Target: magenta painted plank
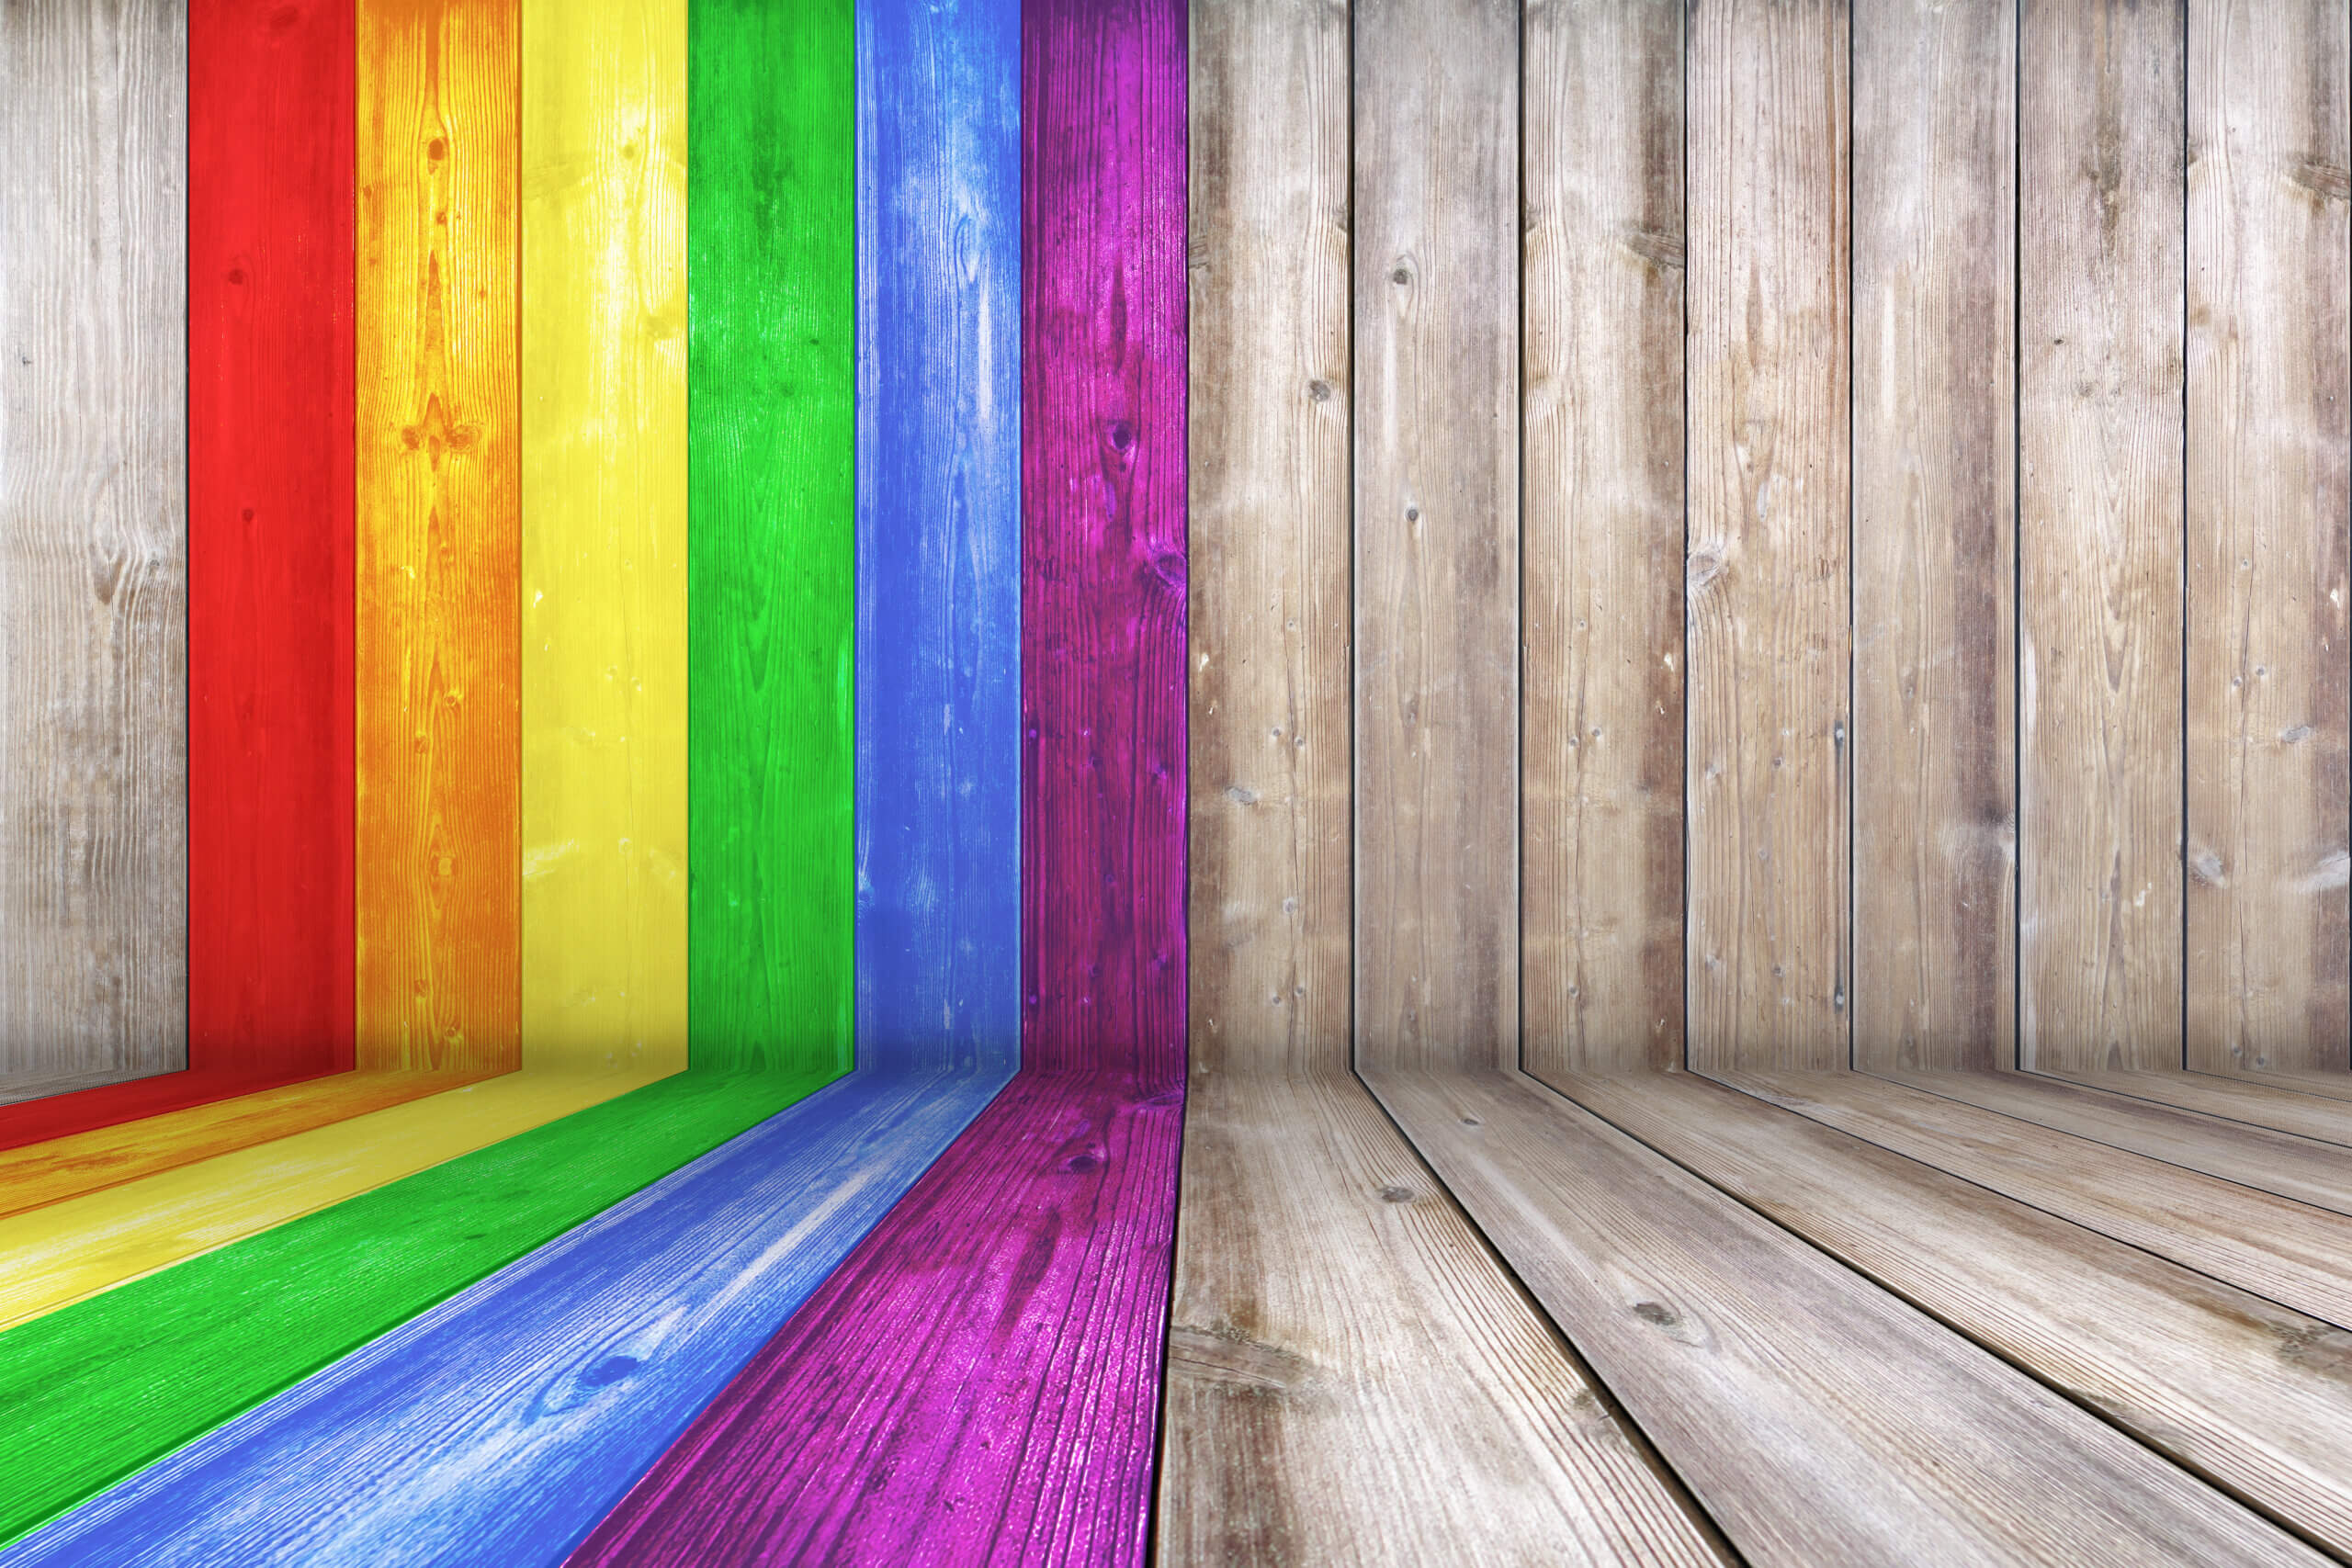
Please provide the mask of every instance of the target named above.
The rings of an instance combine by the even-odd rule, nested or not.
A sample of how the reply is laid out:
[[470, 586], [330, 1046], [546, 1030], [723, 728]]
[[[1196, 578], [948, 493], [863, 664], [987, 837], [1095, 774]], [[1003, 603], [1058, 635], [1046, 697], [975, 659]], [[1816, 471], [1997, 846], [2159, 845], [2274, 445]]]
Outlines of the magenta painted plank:
[[1138, 1564], [1144, 1557], [1171, 1254], [1184, 1063], [1185, 522], [1184, 15], [1182, 0], [1028, 0], [1023, 8], [1023, 1071], [572, 1555], [573, 1564], [689, 1564], [771, 1562]]
[[571, 1565], [785, 1562], [1136, 1564], [1144, 1559], [1181, 1126], [1179, 1091], [1118, 1075], [1021, 1075], [573, 1553]]

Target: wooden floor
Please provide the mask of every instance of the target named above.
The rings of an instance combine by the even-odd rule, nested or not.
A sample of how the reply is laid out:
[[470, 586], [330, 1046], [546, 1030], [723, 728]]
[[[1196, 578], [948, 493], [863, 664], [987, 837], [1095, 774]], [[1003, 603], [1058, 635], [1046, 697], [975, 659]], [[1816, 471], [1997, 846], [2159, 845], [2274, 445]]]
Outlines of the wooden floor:
[[1229, 1073], [1212, 1056], [1191, 1085], [1156, 1535], [1167, 1562], [2284, 1562], [2352, 1559], [2352, 1101], [2274, 1075], [1780, 1074], [1429, 1072]]

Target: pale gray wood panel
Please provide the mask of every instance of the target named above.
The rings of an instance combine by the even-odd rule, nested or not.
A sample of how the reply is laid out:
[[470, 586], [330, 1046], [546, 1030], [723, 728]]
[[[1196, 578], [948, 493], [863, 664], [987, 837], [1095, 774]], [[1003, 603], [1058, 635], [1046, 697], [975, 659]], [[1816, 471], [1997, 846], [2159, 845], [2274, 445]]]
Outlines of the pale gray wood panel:
[[0, 1075], [70, 1072], [141, 1076], [185, 1066], [186, 775], [185, 661], [186, 105], [184, 7], [168, 0], [9, 0], [0, 7]]
[[1525, 1051], [1530, 1064], [1593, 1070], [1679, 1064], [1683, 1032], [1683, 377], [1682, 6], [1675, 0], [1549, 0], [1525, 12], [1524, 374], [1522, 949]]
[[2015, 1007], [2014, 315], [2015, 0], [1883, 0], [1854, 10], [1854, 1057], [1858, 1066], [1977, 1067], [2013, 1062]]
[[1358, 1060], [1390, 1066], [1515, 1062], [1519, 1046], [1518, 246], [1520, 12], [1515, 0], [1362, 0], [1354, 15], [1354, 433], [1356, 826], [1355, 1025]]

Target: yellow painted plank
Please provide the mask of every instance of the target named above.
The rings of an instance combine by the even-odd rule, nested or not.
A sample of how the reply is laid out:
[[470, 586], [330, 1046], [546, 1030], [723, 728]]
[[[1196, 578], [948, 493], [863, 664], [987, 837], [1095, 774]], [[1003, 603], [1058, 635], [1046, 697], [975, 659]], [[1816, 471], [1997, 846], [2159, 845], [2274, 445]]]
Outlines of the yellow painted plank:
[[523, 0], [522, 498], [523, 536], [522, 1037], [527, 1062], [560, 1055], [674, 1070], [684, 1066], [686, 1036], [686, 51], [687, 0]]

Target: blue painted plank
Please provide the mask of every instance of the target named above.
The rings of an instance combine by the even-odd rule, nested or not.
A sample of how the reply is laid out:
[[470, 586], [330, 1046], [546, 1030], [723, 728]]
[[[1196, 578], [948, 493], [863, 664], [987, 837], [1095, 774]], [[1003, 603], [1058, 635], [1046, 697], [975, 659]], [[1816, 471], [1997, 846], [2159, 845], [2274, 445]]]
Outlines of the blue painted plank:
[[859, 1058], [908, 1066], [1014, 1060], [1020, 1033], [1020, 0], [862, 0], [858, 7], [859, 225], [858, 792], [857, 1029]]

